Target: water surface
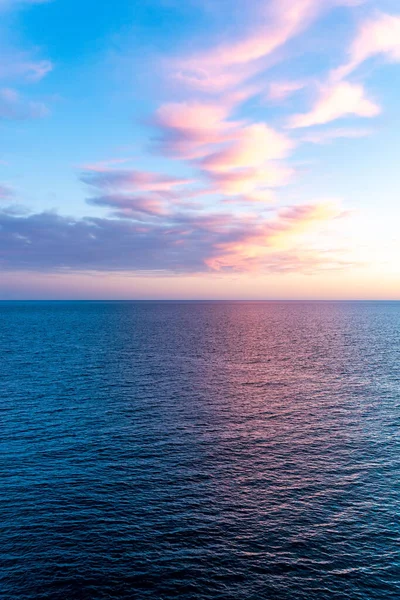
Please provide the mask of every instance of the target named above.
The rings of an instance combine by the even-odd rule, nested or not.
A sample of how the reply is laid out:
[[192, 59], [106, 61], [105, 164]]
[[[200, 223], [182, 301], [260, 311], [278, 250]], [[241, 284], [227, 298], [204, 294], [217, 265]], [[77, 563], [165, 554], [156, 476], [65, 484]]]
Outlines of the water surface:
[[0, 303], [0, 544], [2, 559], [0, 590], [2, 600], [198, 599], [235, 600], [398, 600], [400, 596], [400, 488], [400, 303], [168, 303], [144, 302], [5, 302]]

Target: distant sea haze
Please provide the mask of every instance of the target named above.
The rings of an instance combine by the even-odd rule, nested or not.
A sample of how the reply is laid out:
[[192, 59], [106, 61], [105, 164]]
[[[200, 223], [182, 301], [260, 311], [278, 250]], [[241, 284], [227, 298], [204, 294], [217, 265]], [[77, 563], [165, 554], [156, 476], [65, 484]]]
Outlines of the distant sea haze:
[[0, 479], [0, 540], [1, 544], [0, 593], [1, 600], [313, 600], [400, 600], [400, 435], [400, 303], [392, 302], [256, 302], [0, 302]]

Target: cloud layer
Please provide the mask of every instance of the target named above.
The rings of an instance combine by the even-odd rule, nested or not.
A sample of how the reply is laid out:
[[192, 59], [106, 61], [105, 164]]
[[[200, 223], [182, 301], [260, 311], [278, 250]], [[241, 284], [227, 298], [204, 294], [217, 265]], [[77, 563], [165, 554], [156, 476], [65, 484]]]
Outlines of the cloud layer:
[[[122, 210], [131, 209], [126, 218], [68, 218], [52, 213], [16, 215], [0, 210], [0, 268], [4, 270], [36, 270], [40, 271], [65, 269], [78, 270], [165, 270], [170, 272], [249, 271], [256, 269], [261, 272], [314, 270], [343, 266], [345, 262], [340, 254], [329, 252], [324, 248], [310, 248], [301, 241], [301, 234], [323, 230], [332, 220], [343, 216], [340, 207], [330, 203], [305, 205], [278, 211], [272, 217], [261, 219], [250, 214], [246, 217], [223, 213], [201, 214], [176, 211], [166, 215], [138, 205], [138, 199], [127, 200], [121, 204], [118, 199], [109, 199], [104, 203]], [[140, 220], [140, 212], [151, 217]]]
[[[141, 148], [135, 146], [135, 158], [127, 165], [123, 159], [95, 160], [77, 173], [89, 217], [68, 217], [56, 211], [27, 211], [23, 214], [9, 208], [0, 211], [0, 268], [6, 270], [32, 270], [165, 271], [169, 273], [250, 272], [313, 272], [320, 269], [345, 268], [353, 263], [331, 233], [346, 215], [339, 202], [309, 200], [296, 189], [301, 177], [297, 152], [306, 143], [320, 144], [338, 139], [368, 136], [372, 130], [358, 128], [358, 120], [370, 122], [384, 111], [384, 102], [375, 100], [368, 87], [367, 74], [360, 74], [362, 65], [375, 57], [387, 62], [400, 62], [400, 16], [380, 13], [356, 13], [358, 22], [348, 48], [321, 73], [290, 78], [277, 72], [277, 65], [291, 57], [287, 48], [321, 19], [361, 4], [360, 0], [254, 0], [251, 4], [252, 19], [229, 36], [211, 44], [205, 34], [201, 50], [177, 52], [161, 61], [168, 81], [144, 122], [147, 136]], [[0, 62], [0, 119], [9, 121], [28, 120], [48, 115], [45, 104], [31, 100], [23, 85], [38, 83], [54, 68], [51, 61], [37, 57], [38, 52], [7, 47]], [[0, 185], [0, 201], [13, 203], [12, 189]], [[19, 4], [0, 0], [2, 10], [10, 10]], [[351, 120], [351, 124], [335, 123], [343, 119]]]

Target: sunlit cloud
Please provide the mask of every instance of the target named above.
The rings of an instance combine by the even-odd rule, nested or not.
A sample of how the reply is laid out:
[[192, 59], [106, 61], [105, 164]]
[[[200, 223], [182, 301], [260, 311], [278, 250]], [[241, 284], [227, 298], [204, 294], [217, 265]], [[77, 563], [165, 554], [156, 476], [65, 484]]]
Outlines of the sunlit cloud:
[[268, 161], [286, 158], [294, 146], [294, 142], [285, 135], [274, 130], [270, 127], [263, 123], [254, 123], [254, 124], [240, 127], [232, 137], [232, 141], [228, 142], [222, 149], [209, 155], [202, 160], [202, 167], [209, 171], [218, 172], [239, 168], [245, 168], [260, 167]]
[[166, 104], [161, 106], [156, 112], [153, 123], [159, 132], [156, 142], [156, 147], [159, 151], [168, 156], [172, 155], [184, 159], [192, 159], [202, 157], [208, 153], [211, 146], [225, 142], [232, 138], [236, 123], [226, 122], [232, 109], [232, 103], [209, 103], [193, 102], [187, 102]]
[[[148, 96], [140, 89], [115, 89], [107, 78], [103, 55], [96, 72], [84, 56], [81, 67], [89, 80], [78, 93], [68, 81], [64, 88], [72, 94], [44, 130], [49, 140], [63, 130], [57, 141], [66, 164], [79, 170], [71, 186], [58, 163], [49, 180], [60, 177], [60, 199], [58, 210], [47, 210], [59, 201], [45, 185], [39, 190], [25, 183], [26, 203], [36, 203], [34, 211], [14, 206], [13, 190], [6, 185], [0, 186], [0, 270], [37, 273], [130, 272], [213, 275], [234, 274], [311, 273], [352, 268], [360, 257], [341, 234], [349, 221], [345, 185], [328, 178], [337, 166], [336, 148], [312, 147], [371, 135], [375, 131], [363, 125], [384, 111], [385, 93], [378, 87], [375, 99], [357, 68], [375, 56], [387, 62], [400, 62], [399, 17], [377, 13], [361, 23], [347, 52], [329, 57], [329, 38], [323, 56], [317, 55], [322, 36], [317, 24], [324, 19], [321, 31], [341, 17], [360, 23], [360, 14], [368, 14], [368, 6], [357, 12], [358, 0], [249, 0], [238, 0], [247, 14], [242, 24], [227, 20], [225, 28], [211, 27], [196, 38], [196, 23], [187, 48], [184, 35], [161, 59], [156, 71], [164, 74]], [[40, 118], [48, 113], [47, 106], [28, 97], [33, 83], [46, 91], [55, 77], [42, 81], [53, 70], [53, 62], [42, 57], [40, 48], [7, 48], [0, 59], [0, 118], [8, 121]], [[92, 87], [99, 92], [99, 104], [91, 115], [88, 105]], [[20, 123], [21, 137], [35, 127], [41, 123]], [[213, 2], [208, 16], [226, 9]], [[78, 130], [71, 144], [69, 126], [75, 122]], [[343, 197], [343, 202], [320, 200], [331, 195]], [[0, 2], [9, 11], [20, 3]], [[156, 53], [150, 39], [149, 54]], [[10, 178], [15, 181], [16, 166]], [[307, 164], [308, 174], [300, 165]]]
[[210, 191], [226, 195], [249, 194], [268, 187], [274, 187], [287, 183], [292, 170], [276, 161], [286, 158], [296, 145], [287, 135], [279, 132], [264, 123], [248, 123], [230, 118], [236, 103], [230, 98], [226, 103], [177, 103], [162, 106], [156, 113], [153, 123], [159, 130], [156, 148], [164, 154], [186, 160], [203, 175], [203, 180], [207, 186], [211, 184]]
[[[259, 200], [263, 191], [272, 188], [283, 186], [289, 183], [293, 175], [294, 170], [276, 163], [271, 162], [261, 168], [252, 168], [230, 169], [210, 171], [206, 171], [206, 175], [213, 185], [212, 189], [219, 193], [229, 196], [243, 195], [249, 199], [253, 196]], [[270, 197], [267, 194], [266, 198]]]
[[[218, 252], [205, 262], [212, 268], [218, 270], [260, 270], [270, 259], [280, 257], [286, 268], [295, 256], [304, 258], [307, 254], [308, 259], [305, 264], [310, 268], [312, 261], [315, 268], [322, 265], [327, 254], [316, 249], [311, 250], [309, 244], [300, 243], [299, 236], [317, 229], [333, 220], [345, 216], [342, 208], [334, 202], [323, 202], [313, 204], [290, 207], [279, 211], [273, 218], [259, 223], [256, 227], [244, 232], [241, 236], [231, 241], [223, 242], [218, 245]], [[296, 268], [301, 268], [302, 260], [298, 260]], [[329, 253], [329, 261], [335, 253]]]
[[[341, 209], [315, 204], [279, 211], [267, 218], [261, 218], [253, 214], [236, 216], [231, 213], [211, 213], [202, 215], [174, 210], [167, 215], [140, 204], [139, 199], [124, 200], [110, 197], [103, 202], [131, 212], [122, 218], [95, 218], [73, 219], [50, 213], [15, 215], [0, 211], [0, 266], [5, 270], [21, 269], [42, 271], [66, 269], [79, 270], [91, 269], [100, 270], [162, 270], [173, 272], [243, 271], [252, 270], [257, 263], [258, 270], [268, 272], [269, 268], [287, 270], [289, 262], [294, 270], [302, 269], [301, 263], [292, 260], [296, 253], [306, 252], [304, 245], [299, 246], [295, 236], [308, 230], [313, 230], [337, 217]], [[326, 251], [313, 248], [312, 255], [316, 258], [315, 269], [324, 268]], [[149, 219], [140, 219], [137, 212], [150, 212]], [[326, 264], [331, 264], [333, 259], [331, 253]]]
[[266, 4], [259, 2], [254, 3], [259, 7], [258, 22], [253, 24], [252, 32], [230, 43], [224, 43], [191, 57], [176, 60], [174, 65], [175, 75], [180, 82], [197, 89], [214, 93], [233, 89], [261, 71], [265, 68], [263, 60], [270, 56], [290, 40], [304, 31], [323, 13], [336, 6], [352, 6], [360, 3], [354, 0], [300, 0], [274, 0]]
[[307, 113], [294, 115], [290, 118], [288, 124], [290, 128], [301, 128], [324, 124], [344, 117], [353, 116], [368, 118], [374, 117], [380, 114], [381, 110], [377, 104], [368, 98], [362, 85], [342, 81], [339, 83], [322, 87], [318, 98], [313, 108]]
[[381, 13], [377, 13], [372, 17], [362, 22], [354, 40], [351, 45], [348, 54], [349, 55], [348, 62], [332, 72], [332, 79], [342, 79], [354, 71], [362, 64], [369, 59], [376, 56], [382, 56], [387, 62], [400, 62], [400, 16]]

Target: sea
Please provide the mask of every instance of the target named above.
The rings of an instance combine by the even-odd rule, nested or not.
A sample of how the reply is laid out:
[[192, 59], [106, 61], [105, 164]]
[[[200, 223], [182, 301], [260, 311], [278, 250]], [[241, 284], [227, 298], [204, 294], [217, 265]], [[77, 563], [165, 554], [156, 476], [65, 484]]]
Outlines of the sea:
[[3, 302], [0, 310], [0, 600], [348, 600], [400, 600], [400, 302], [73, 302]]

